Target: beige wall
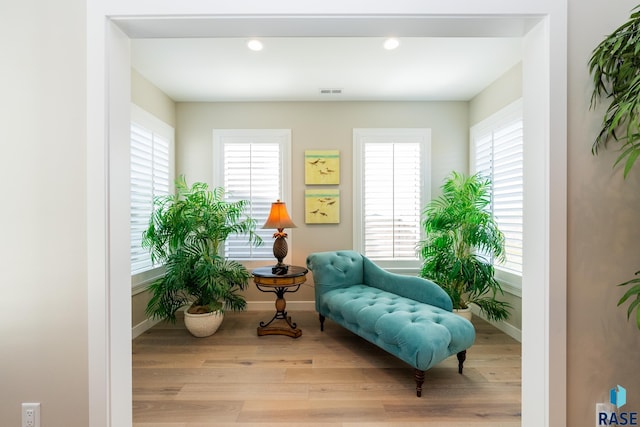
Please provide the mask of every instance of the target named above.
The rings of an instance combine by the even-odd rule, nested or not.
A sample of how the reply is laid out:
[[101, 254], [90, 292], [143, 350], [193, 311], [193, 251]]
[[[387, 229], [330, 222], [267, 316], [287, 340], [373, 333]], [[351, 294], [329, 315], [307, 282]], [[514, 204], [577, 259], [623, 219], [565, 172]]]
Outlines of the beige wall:
[[626, 310], [615, 307], [624, 290], [614, 285], [633, 277], [634, 272], [640, 269], [640, 229], [638, 225], [640, 208], [640, 163], [625, 181], [619, 169], [611, 169], [616, 155], [615, 146], [595, 157], [591, 155], [591, 144], [597, 133], [604, 109], [589, 111], [590, 95], [593, 87], [588, 72], [587, 63], [592, 51], [598, 43], [626, 20], [638, 1], [569, 0], [568, 109], [568, 300], [567, 314], [568, 334], [567, 350], [568, 400], [568, 425], [572, 427], [594, 426], [594, 402], [608, 402], [607, 391], [618, 383], [628, 390], [628, 403], [622, 410], [640, 412], [640, 370], [638, 366], [640, 351], [640, 333], [633, 324], [626, 321]]
[[88, 423], [88, 349], [86, 191], [86, 6], [83, 0], [52, 2], [37, 0], [0, 2], [0, 51], [3, 57], [0, 69], [0, 180], [3, 184], [0, 208], [0, 426], [19, 427], [21, 416], [21, 402], [41, 402], [42, 427], [86, 427]]
[[469, 124], [472, 126], [487, 118], [496, 112], [514, 102], [522, 97], [522, 63], [520, 62], [514, 66], [472, 99], [469, 101]]
[[[352, 248], [352, 186], [352, 134], [353, 128], [382, 127], [426, 127], [432, 129], [432, 194], [439, 194], [439, 187], [445, 176], [453, 170], [466, 171], [468, 163], [468, 107], [466, 102], [282, 102], [278, 103], [177, 103], [177, 136], [176, 140], [177, 174], [184, 174], [189, 181], [212, 181], [212, 133], [214, 128], [286, 128], [292, 130], [292, 199], [291, 214], [298, 227], [289, 231], [293, 265], [305, 265], [306, 256], [313, 252]], [[304, 178], [303, 161], [304, 151], [312, 149], [338, 149], [341, 156], [341, 181], [339, 186], [341, 197], [340, 225], [305, 225], [303, 213]], [[288, 301], [313, 301], [312, 280], [309, 276], [309, 282], [298, 292], [287, 297]], [[261, 293], [251, 285], [246, 293], [247, 301], [273, 301], [272, 295]]]
[[176, 104], [170, 97], [160, 90], [143, 76], [134, 69], [131, 69], [131, 94], [132, 102], [144, 110], [153, 115], [165, 123], [175, 128], [176, 126]]
[[152, 325], [149, 321], [145, 313], [146, 307], [150, 299], [152, 294], [145, 290], [134, 292], [131, 299], [131, 324], [134, 329], [134, 339], [141, 332], [147, 329]]

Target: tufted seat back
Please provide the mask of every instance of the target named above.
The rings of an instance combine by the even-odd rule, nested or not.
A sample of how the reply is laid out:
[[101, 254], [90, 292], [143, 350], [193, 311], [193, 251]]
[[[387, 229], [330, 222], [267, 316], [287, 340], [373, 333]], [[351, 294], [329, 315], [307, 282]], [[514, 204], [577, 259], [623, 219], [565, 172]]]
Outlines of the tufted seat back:
[[431, 281], [420, 278], [390, 273], [378, 266], [370, 260], [357, 252], [348, 250], [315, 253], [307, 256], [307, 267], [312, 271], [317, 295], [321, 295], [333, 289], [362, 284], [370, 286], [421, 302], [436, 306], [448, 311], [452, 311], [452, 303], [450, 298], [443, 289]]
[[363, 256], [355, 251], [336, 251], [334, 252], [328, 252], [312, 254], [307, 259], [307, 265], [309, 269], [313, 271], [314, 283], [318, 285], [337, 287], [346, 286], [363, 283], [364, 277], [363, 266], [364, 268]]
[[[357, 252], [351, 251], [337, 251], [333, 252], [314, 253], [307, 258], [307, 266], [313, 273], [314, 285], [316, 290], [316, 294], [321, 295], [333, 289], [345, 287], [363, 283], [364, 278], [363, 261], [363, 256]], [[318, 301], [316, 298], [316, 308], [318, 312], [321, 312], [318, 307]]]

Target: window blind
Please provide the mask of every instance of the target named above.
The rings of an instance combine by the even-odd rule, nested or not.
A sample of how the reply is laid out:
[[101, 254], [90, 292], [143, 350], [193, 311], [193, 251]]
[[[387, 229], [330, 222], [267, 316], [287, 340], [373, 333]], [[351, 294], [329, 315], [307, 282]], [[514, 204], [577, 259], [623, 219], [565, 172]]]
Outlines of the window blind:
[[150, 217], [153, 211], [153, 201], [156, 196], [169, 194], [172, 176], [170, 164], [171, 160], [170, 139], [162, 136], [143, 126], [136, 123], [131, 123], [131, 169], [130, 173], [131, 193], [130, 211], [131, 223], [130, 227], [131, 251], [131, 273], [136, 274], [154, 268], [148, 251], [141, 246], [142, 235], [148, 226]]
[[421, 190], [420, 147], [418, 143], [378, 143], [364, 143], [364, 249], [367, 256], [373, 259], [417, 259], [415, 245], [420, 239]]
[[353, 220], [353, 236], [354, 248], [374, 260], [383, 268], [413, 275], [421, 264], [415, 247], [422, 237], [421, 217], [423, 207], [430, 196], [430, 158], [431, 130], [426, 128], [358, 128], [353, 130], [354, 187]]
[[503, 269], [518, 275], [522, 276], [523, 250], [523, 145], [524, 132], [521, 108], [513, 108], [495, 117], [487, 123], [482, 124], [472, 131], [472, 137], [475, 147], [475, 170], [492, 180], [492, 200], [490, 208], [498, 224], [499, 228], [505, 236], [506, 261], [498, 266]]
[[224, 187], [227, 192], [227, 201], [250, 200], [246, 214], [255, 219], [257, 223], [257, 232], [266, 243], [259, 247], [252, 246], [247, 243], [247, 236], [230, 236], [225, 243], [225, 255], [230, 258], [238, 260], [247, 259], [269, 259], [273, 258], [271, 242], [274, 230], [264, 230], [260, 228], [267, 218], [271, 207], [271, 203], [280, 198], [281, 190], [280, 157], [280, 147], [279, 143], [233, 142], [225, 142], [223, 146], [224, 166]]
[[[264, 240], [264, 245], [257, 247], [249, 245], [247, 236], [230, 237], [225, 243], [224, 248], [225, 256], [237, 260], [274, 260], [272, 249], [274, 230], [261, 228], [268, 216], [272, 203], [279, 199], [287, 203], [289, 213], [295, 221], [290, 203], [291, 183], [291, 160], [290, 156], [291, 146], [291, 129], [214, 129], [213, 134], [214, 170], [213, 184], [225, 188], [227, 201], [248, 200], [250, 204], [245, 212], [256, 221], [256, 233]], [[292, 247], [292, 235], [287, 240]]]

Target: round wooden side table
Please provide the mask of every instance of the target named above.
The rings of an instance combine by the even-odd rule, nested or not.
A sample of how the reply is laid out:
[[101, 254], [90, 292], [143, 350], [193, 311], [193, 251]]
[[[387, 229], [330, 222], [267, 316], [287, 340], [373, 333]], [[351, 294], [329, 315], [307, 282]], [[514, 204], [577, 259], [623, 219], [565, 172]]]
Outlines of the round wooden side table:
[[269, 335], [284, 335], [296, 338], [302, 336], [302, 330], [298, 328], [296, 324], [291, 321], [291, 317], [287, 315], [284, 294], [288, 292], [297, 292], [300, 287], [306, 280], [307, 269], [299, 266], [289, 266], [287, 273], [283, 274], [272, 274], [272, 267], [263, 267], [254, 269], [252, 272], [254, 282], [259, 290], [263, 292], [270, 292], [276, 294], [276, 299], [275, 304], [276, 312], [272, 319], [268, 322], [260, 322], [257, 332], [258, 336]]

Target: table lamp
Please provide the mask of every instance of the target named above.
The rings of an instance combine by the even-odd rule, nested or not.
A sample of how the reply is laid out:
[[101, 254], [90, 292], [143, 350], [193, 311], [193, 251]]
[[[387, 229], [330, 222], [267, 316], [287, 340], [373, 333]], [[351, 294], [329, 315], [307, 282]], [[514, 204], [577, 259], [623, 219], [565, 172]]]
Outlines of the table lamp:
[[288, 266], [282, 263], [288, 252], [288, 246], [286, 240], [287, 234], [282, 230], [285, 228], [295, 228], [296, 226], [291, 220], [287, 211], [285, 203], [278, 200], [272, 204], [271, 209], [268, 217], [265, 223], [262, 227], [264, 229], [277, 229], [277, 232], [273, 236], [275, 239], [273, 247], [273, 253], [278, 262], [272, 269], [272, 274], [286, 274], [288, 270]]

